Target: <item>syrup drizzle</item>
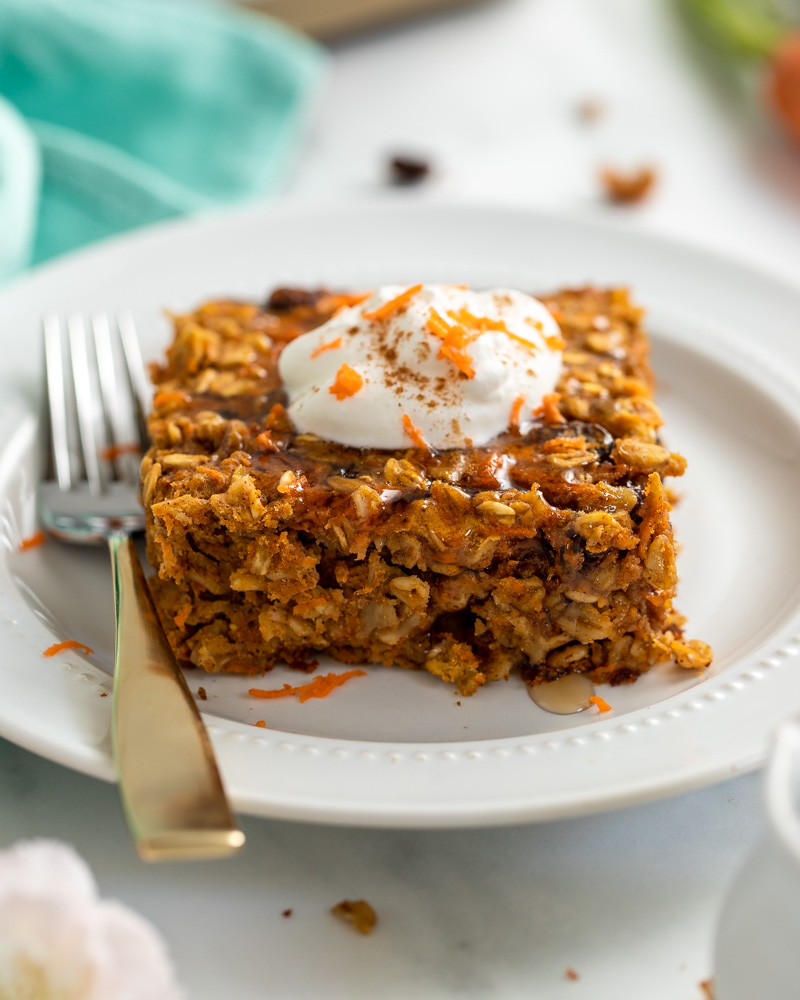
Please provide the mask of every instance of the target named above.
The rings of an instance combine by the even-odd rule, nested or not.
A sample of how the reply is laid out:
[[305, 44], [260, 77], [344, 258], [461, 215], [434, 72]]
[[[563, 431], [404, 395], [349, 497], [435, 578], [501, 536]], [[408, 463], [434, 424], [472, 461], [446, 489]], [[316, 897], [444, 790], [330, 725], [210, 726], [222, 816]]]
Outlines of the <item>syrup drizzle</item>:
[[553, 714], [562, 715], [576, 714], [589, 708], [591, 704], [589, 700], [595, 693], [594, 685], [586, 675], [573, 673], [549, 682], [527, 684], [529, 697], [542, 709]]

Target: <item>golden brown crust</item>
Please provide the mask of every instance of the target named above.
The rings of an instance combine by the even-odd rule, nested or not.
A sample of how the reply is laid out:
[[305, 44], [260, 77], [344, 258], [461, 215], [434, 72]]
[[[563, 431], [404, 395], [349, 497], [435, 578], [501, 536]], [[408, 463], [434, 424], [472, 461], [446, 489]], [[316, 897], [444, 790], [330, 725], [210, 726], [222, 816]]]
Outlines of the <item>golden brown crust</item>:
[[711, 659], [707, 646], [682, 639], [681, 619], [671, 607], [677, 579], [664, 477], [682, 475], [685, 461], [662, 447], [641, 314], [622, 289], [562, 291], [544, 299], [561, 325], [567, 345], [557, 399], [550, 399], [530, 433], [508, 432], [487, 446], [432, 454], [415, 448], [399, 453], [348, 448], [295, 432], [285, 414], [276, 361], [285, 343], [327, 319], [348, 297], [297, 290], [275, 293], [269, 306], [215, 301], [175, 320], [175, 338], [164, 365], [153, 373], [158, 387], [149, 426], [153, 444], [142, 465], [142, 494], [148, 517], [148, 554], [158, 572], [153, 591], [178, 659], [213, 672], [258, 673], [283, 660], [296, 664], [321, 651], [349, 663], [373, 662], [425, 669], [455, 684], [464, 695], [519, 668], [531, 680], [551, 679], [577, 669], [613, 683], [631, 680], [660, 660], [674, 656], [685, 666], [700, 667]]

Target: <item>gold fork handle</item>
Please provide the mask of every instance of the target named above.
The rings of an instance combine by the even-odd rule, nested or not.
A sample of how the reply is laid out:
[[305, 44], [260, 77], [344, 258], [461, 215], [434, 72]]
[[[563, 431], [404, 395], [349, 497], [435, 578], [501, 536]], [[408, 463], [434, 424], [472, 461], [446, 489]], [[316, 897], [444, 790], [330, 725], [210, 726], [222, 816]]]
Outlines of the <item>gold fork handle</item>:
[[117, 532], [109, 538], [113, 574], [116, 621], [116, 638], [113, 710], [113, 744], [122, 801], [140, 856], [146, 860], [173, 860], [218, 857], [234, 853], [244, 842], [244, 836], [236, 827], [227, 802], [207, 732], [184, 677], [175, 660], [154, 607], [132, 538]]

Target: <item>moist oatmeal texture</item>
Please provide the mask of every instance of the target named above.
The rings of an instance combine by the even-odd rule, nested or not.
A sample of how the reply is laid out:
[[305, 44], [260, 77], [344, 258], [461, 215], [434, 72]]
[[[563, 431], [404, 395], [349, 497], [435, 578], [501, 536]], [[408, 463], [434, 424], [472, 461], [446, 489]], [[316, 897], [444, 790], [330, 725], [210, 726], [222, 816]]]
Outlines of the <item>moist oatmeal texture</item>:
[[153, 371], [157, 389], [149, 425], [152, 445], [142, 464], [142, 495], [147, 514], [147, 553], [157, 573], [150, 584], [177, 659], [211, 672], [261, 673], [281, 661], [302, 668], [320, 651], [347, 663], [378, 663], [427, 670], [470, 694], [517, 669], [531, 683], [583, 671], [596, 682], [623, 683], [669, 658], [688, 668], [704, 668], [712, 657], [707, 644], [683, 638], [681, 616], [671, 607], [678, 578], [665, 477], [683, 474], [684, 458], [663, 448], [640, 312], [623, 289], [582, 288], [541, 297], [559, 323], [566, 344], [558, 393], [548, 397], [525, 435], [512, 428], [486, 445], [436, 452], [414, 447], [392, 452], [348, 447], [295, 431], [287, 416], [276, 360], [285, 345], [361, 297], [292, 289], [277, 290], [265, 306], [217, 300], [175, 320], [175, 337], [164, 364]]

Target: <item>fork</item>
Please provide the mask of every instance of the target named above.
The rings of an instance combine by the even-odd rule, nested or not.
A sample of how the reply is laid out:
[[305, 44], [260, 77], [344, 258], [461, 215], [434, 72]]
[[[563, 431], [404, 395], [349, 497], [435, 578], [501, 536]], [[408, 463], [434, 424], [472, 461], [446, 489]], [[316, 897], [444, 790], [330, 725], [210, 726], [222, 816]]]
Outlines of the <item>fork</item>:
[[88, 324], [82, 317], [44, 318], [45, 381], [40, 422], [42, 472], [38, 498], [40, 518], [48, 532], [69, 543], [108, 543], [111, 556], [116, 625], [112, 728], [114, 756], [124, 810], [140, 856], [146, 860], [173, 860], [222, 856], [233, 853], [245, 842], [231, 815], [206, 729], [160, 624], [131, 535], [144, 529], [145, 516], [137, 497], [139, 453], [147, 448], [144, 414], [147, 410], [149, 392], [132, 317], [122, 316], [113, 323], [107, 316], [95, 316]]

